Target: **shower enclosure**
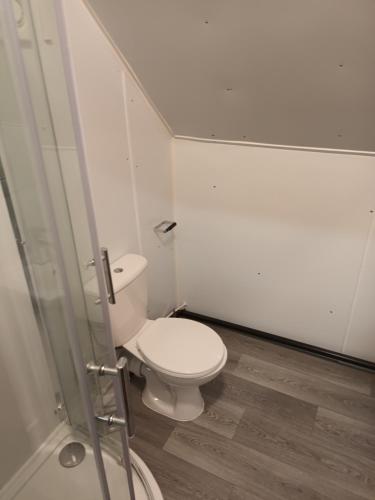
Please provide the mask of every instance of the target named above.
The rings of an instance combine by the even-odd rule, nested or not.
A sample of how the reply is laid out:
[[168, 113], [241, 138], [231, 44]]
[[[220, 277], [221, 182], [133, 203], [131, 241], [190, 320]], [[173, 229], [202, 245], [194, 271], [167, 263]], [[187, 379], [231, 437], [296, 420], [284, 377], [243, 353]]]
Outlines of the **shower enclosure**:
[[[24, 359], [17, 359], [21, 366], [28, 364], [37, 384], [45, 387], [41, 392], [41, 399], [50, 391], [55, 399], [54, 409], [46, 404], [45, 413], [52, 437], [39, 441], [25, 451], [13, 446], [11, 439], [13, 422], [9, 421], [2, 425], [2, 434], [9, 428], [8, 450], [3, 450], [12, 458], [2, 480], [0, 498], [57, 500], [73, 493], [79, 498], [127, 499], [159, 498], [159, 492], [143, 462], [129, 450], [130, 420], [131, 409], [128, 398], [126, 360], [117, 361], [112, 341], [109, 314], [109, 302], [113, 302], [108, 264], [108, 251], [100, 247], [97, 236], [74, 98], [69, 88], [69, 54], [64, 37], [64, 17], [60, 2], [36, 0], [2, 0], [0, 4], [0, 60], [1, 82], [0, 115], [0, 170], [1, 184], [2, 250], [14, 269], [3, 268], [0, 299], [9, 317], [14, 318], [7, 324], [1, 322], [2, 333], [11, 328], [11, 343], [1, 334], [1, 349], [5, 370], [10, 358], [10, 343], [13, 347], [14, 359], [26, 352]], [[60, 454], [60, 464], [54, 455], [70, 442], [79, 440], [84, 443], [87, 452], [82, 464], [72, 467], [81, 459], [75, 451]], [[23, 335], [33, 328], [34, 322], [40, 348], [36, 354], [25, 348]], [[25, 405], [11, 417], [16, 420], [27, 409]], [[26, 320], [24, 307], [29, 307], [32, 315]], [[45, 362], [47, 375], [38, 378]], [[13, 397], [13, 384], [5, 389]], [[22, 391], [23, 383], [21, 379], [18, 389]], [[46, 428], [38, 433], [46, 436]]]

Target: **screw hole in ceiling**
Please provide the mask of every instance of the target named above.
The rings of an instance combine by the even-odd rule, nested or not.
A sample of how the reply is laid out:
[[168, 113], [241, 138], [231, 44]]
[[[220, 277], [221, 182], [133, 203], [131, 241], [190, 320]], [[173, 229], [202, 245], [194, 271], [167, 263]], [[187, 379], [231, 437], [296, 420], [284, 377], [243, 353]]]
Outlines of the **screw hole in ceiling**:
[[[132, 16], [127, 15], [126, 2], [113, 2], [114, 9], [105, 9], [106, 2], [88, 0], [108, 35], [123, 57], [131, 62], [132, 69], [155, 107], [175, 135], [229, 141], [242, 140], [240, 128], [248, 128], [250, 135], [246, 138], [249, 142], [308, 148], [355, 150], [374, 152], [373, 132], [375, 121], [371, 106], [375, 76], [369, 48], [375, 44], [375, 18], [367, 8], [359, 12], [350, 11], [350, 1], [333, 2], [328, 12], [325, 2], [300, 2], [293, 0], [287, 4], [299, 6], [291, 11], [283, 9], [278, 1], [263, 2], [240, 1], [235, 9], [233, 2], [187, 2], [184, 8], [173, 9], [174, 43], [170, 43], [171, 6], [179, 2], [154, 2], [158, 8], [158, 35], [151, 39], [143, 34], [151, 32], [155, 35], [152, 16], [144, 16], [144, 2], [132, 2]], [[351, 124], [340, 139], [331, 124], [340, 124], [344, 112], [350, 115]], [[209, 128], [212, 123], [221, 131], [218, 138], [211, 134]], [[315, 19], [311, 31], [302, 28], [307, 19]], [[238, 89], [220, 86], [231, 78]], [[121, 17], [122, 29], [118, 31], [116, 11]], [[201, 14], [213, 15], [213, 28], [208, 29], [211, 20]], [[199, 22], [207, 26], [207, 34], [198, 27]], [[345, 69], [348, 63], [348, 69], [341, 76], [335, 69]], [[173, 61], [173, 79], [169, 69]], [[272, 84], [276, 70], [277, 84]], [[320, 71], [313, 62], [319, 60]], [[340, 56], [348, 62], [336, 61]], [[348, 75], [349, 81], [340, 82]], [[193, 45], [190, 34], [196, 39]], [[155, 63], [160, 70], [155, 72]], [[273, 15], [269, 16], [273, 4]]]

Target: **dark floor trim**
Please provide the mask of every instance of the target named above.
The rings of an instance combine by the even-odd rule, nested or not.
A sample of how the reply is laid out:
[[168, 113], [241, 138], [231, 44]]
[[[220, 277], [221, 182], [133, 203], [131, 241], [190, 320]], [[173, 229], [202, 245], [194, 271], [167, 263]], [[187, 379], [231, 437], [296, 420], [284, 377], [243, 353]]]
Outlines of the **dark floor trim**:
[[364, 360], [311, 345], [293, 340], [280, 336], [268, 333], [240, 325], [185, 310], [180, 310], [175, 315], [175, 316], [214, 324], [232, 329], [248, 335], [260, 338], [264, 340], [283, 345], [290, 348], [305, 352], [309, 354], [325, 358], [344, 364], [350, 365], [359, 368], [375, 371], [375, 363]]

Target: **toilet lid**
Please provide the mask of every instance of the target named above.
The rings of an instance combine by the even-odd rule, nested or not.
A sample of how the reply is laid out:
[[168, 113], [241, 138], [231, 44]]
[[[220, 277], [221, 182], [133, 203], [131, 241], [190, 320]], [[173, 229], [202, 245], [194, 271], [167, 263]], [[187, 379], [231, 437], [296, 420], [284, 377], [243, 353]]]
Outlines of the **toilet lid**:
[[225, 347], [221, 339], [214, 330], [200, 323], [190, 320], [178, 318], [159, 318], [146, 328], [137, 341], [137, 346], [147, 363], [158, 371], [183, 376], [196, 376], [208, 374], [216, 369], [222, 361], [225, 354]]

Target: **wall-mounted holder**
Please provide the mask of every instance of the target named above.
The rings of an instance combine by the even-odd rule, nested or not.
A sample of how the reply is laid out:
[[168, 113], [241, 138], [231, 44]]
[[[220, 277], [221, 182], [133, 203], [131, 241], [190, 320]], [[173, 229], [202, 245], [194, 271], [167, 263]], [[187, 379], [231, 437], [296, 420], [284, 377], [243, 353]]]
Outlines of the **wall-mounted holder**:
[[158, 233], [162, 233], [165, 234], [172, 230], [173, 228], [177, 226], [177, 223], [172, 221], [163, 221], [154, 227], [154, 231]]

